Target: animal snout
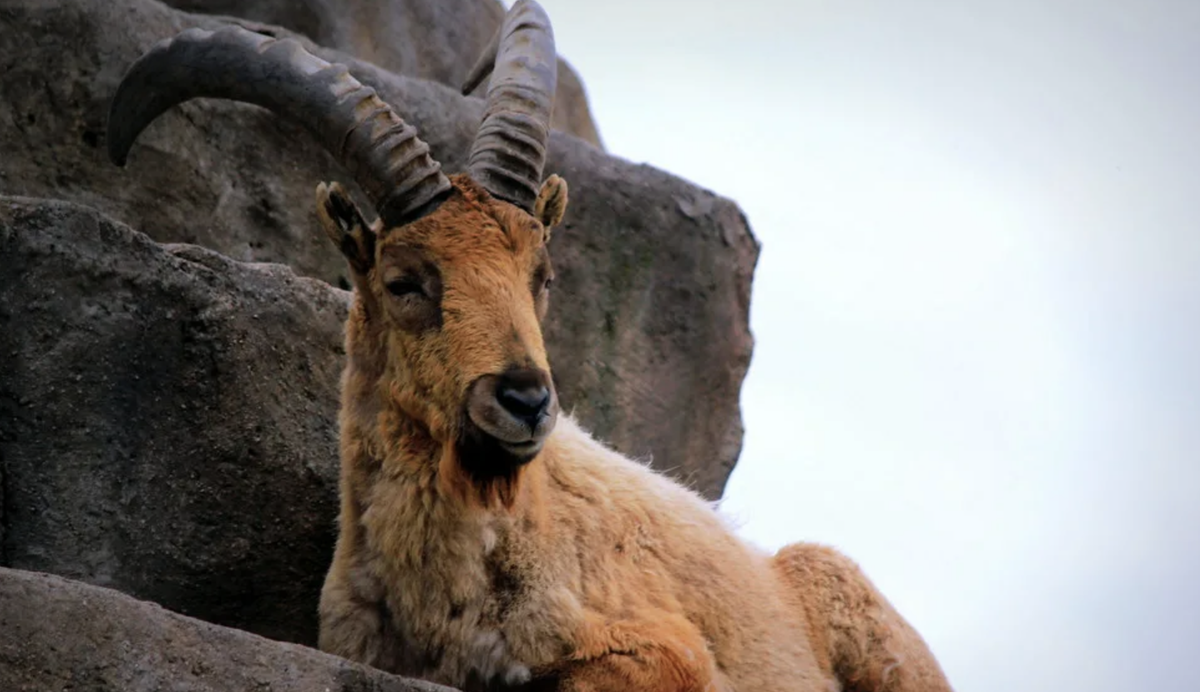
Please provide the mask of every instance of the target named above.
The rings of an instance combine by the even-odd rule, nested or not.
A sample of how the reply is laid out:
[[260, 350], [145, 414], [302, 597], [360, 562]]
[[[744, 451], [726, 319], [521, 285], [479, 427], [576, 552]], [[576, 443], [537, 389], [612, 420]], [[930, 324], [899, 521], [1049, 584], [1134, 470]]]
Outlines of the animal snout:
[[500, 374], [483, 376], [473, 383], [468, 399], [467, 410], [469, 421], [483, 433], [523, 455], [536, 453], [555, 425], [558, 408], [555, 390], [549, 373], [539, 368], [512, 368]]
[[540, 421], [547, 415], [551, 401], [551, 392], [539, 370], [522, 370], [500, 376], [497, 381], [496, 398], [499, 403], [510, 415], [526, 424], [531, 432], [535, 430]]

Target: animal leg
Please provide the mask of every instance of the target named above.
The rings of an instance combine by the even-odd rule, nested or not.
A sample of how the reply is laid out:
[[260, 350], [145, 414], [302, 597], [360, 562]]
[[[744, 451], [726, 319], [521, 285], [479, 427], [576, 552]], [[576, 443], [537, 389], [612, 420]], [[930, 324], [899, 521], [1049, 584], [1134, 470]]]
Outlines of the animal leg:
[[583, 638], [559, 679], [559, 692], [716, 692], [720, 690], [715, 663], [702, 636], [695, 626], [681, 617], [665, 613], [656, 613], [651, 616], [595, 627]]
[[845, 692], [953, 692], [944, 673], [921, 636], [893, 607], [852, 560], [831, 548], [813, 544], [792, 544], [781, 549], [773, 561], [801, 601], [807, 619], [814, 652], [826, 672], [840, 681]]
[[385, 646], [386, 631], [390, 625], [386, 609], [382, 607], [383, 591], [373, 578], [366, 576], [361, 568], [356, 570], [351, 561], [339, 551], [335, 551], [335, 557], [322, 589], [318, 605], [319, 621], [318, 649], [360, 663], [389, 671], [392, 662]]

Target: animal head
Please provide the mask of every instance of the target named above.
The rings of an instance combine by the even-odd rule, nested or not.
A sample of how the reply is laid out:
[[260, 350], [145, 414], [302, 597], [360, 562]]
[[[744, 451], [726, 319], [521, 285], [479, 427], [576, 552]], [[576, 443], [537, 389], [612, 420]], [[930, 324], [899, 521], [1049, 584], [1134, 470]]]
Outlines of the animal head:
[[547, 248], [551, 228], [563, 219], [568, 187], [557, 175], [541, 181], [556, 81], [556, 58], [552, 31], [545, 13], [533, 0], [517, 0], [463, 87], [468, 94], [491, 73], [486, 108], [464, 173], [447, 178], [413, 128], [343, 66], [323, 61], [298, 44], [231, 26], [212, 32], [192, 28], [153, 47], [129, 68], [114, 98], [108, 122], [110, 159], [121, 166], [138, 134], [160, 113], [195, 96], [222, 98], [257, 104], [303, 127], [340, 160], [379, 213], [372, 222], [340, 184], [319, 184], [316, 191], [317, 213], [323, 228], [347, 260], [355, 288], [355, 305], [347, 326], [351, 373], [361, 389], [383, 398], [421, 426], [435, 442], [449, 445], [461, 466], [476, 478], [507, 477], [538, 454], [557, 420], [558, 404], [541, 332], [553, 272]]
[[550, 227], [561, 219], [566, 199], [566, 184], [555, 175], [545, 181], [531, 213], [498, 200], [468, 175], [453, 176], [451, 191], [436, 211], [404, 226], [371, 230], [366, 219], [339, 184], [317, 186], [318, 214], [326, 231], [346, 255], [354, 278], [358, 304], [350, 319], [351, 358], [357, 360], [355, 374], [372, 393], [383, 391], [408, 417], [423, 422], [434, 438], [455, 441], [458, 461], [480, 480], [507, 475], [536, 456], [556, 421], [558, 405], [539, 324], [546, 313], [553, 272], [547, 248]]

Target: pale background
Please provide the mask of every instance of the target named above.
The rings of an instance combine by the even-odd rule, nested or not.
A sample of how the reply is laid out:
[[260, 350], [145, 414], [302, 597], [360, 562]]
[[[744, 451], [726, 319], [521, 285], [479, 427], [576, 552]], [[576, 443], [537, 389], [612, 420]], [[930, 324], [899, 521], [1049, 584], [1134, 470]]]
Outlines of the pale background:
[[681, 175], [740, 203], [763, 247], [753, 290], [751, 324], [757, 344], [742, 396], [745, 448], [722, 503], [747, 538], [769, 550], [801, 538], [834, 544], [857, 560], [926, 638], [959, 692], [1200, 690], [1200, 228], [1200, 2], [1069, 0], [860, 0], [818, 1], [542, 0], [554, 23], [559, 49], [582, 74], [602, 137], [612, 153]]

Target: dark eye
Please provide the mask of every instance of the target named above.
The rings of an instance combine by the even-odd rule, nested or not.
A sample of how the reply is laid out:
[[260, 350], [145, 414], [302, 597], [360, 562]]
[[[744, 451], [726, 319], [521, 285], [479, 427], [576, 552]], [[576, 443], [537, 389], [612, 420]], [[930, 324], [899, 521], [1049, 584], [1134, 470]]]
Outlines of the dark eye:
[[388, 282], [386, 286], [389, 292], [396, 296], [401, 297], [409, 295], [426, 296], [425, 292], [421, 285], [415, 281], [404, 279], [399, 279]]

